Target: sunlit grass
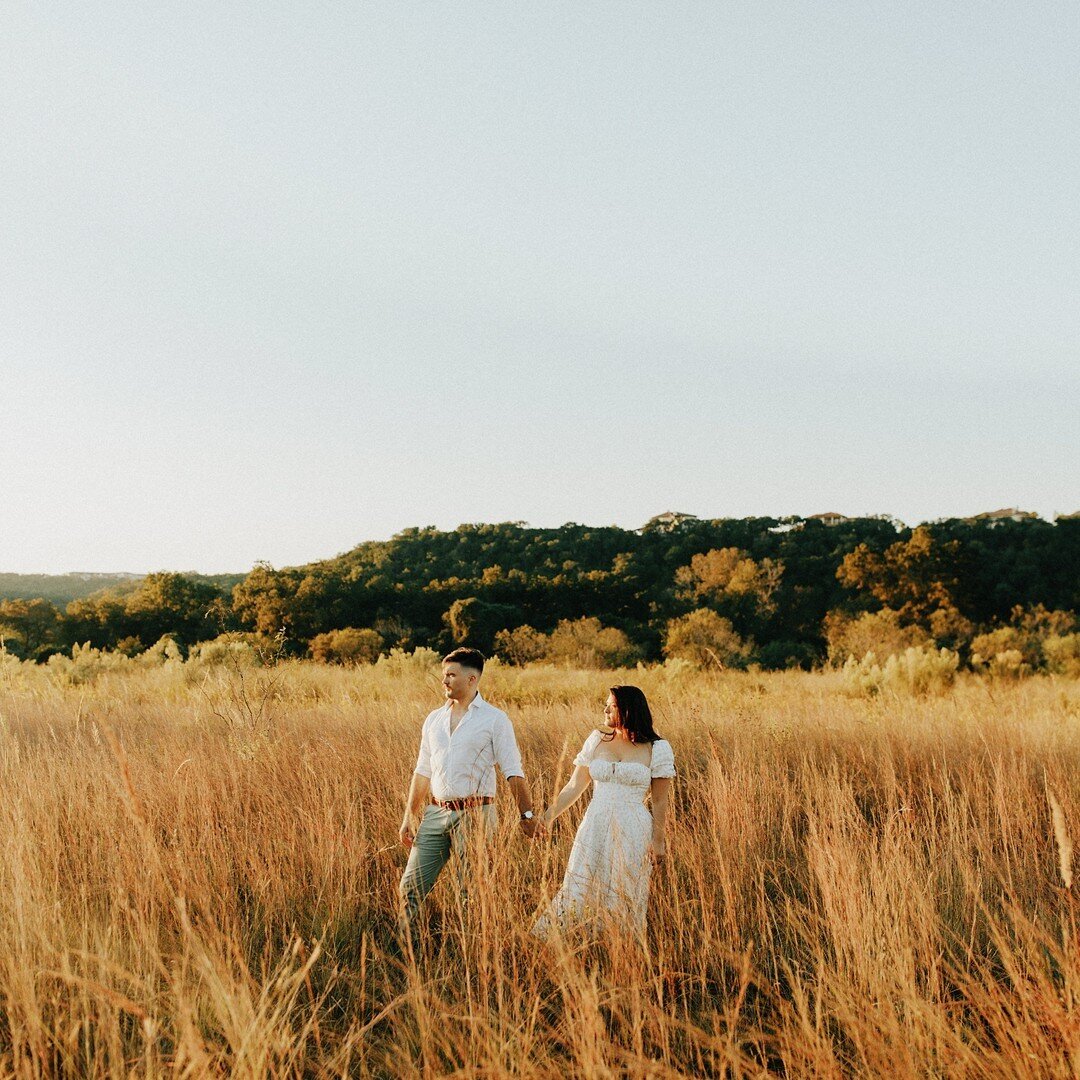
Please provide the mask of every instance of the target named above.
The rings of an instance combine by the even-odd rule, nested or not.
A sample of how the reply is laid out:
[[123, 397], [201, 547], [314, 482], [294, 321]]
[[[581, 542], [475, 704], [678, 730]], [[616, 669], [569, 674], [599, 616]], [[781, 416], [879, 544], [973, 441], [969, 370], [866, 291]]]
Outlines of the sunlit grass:
[[550, 841], [530, 845], [518, 832], [507, 792], [493, 857], [466, 913], [447, 872], [432, 895], [420, 956], [403, 955], [395, 933], [396, 885], [405, 857], [395, 838], [422, 717], [439, 699], [430, 673], [296, 664], [244, 671], [245, 712], [235, 670], [172, 665], [99, 672], [85, 683], [62, 687], [42, 669], [6, 664], [0, 674], [0, 1073], [21, 1075], [675, 1076], [1075, 1076], [1080, 1074], [1080, 961], [1070, 845], [1080, 831], [1080, 684], [1043, 678], [1010, 683], [963, 677], [944, 694], [852, 696], [837, 674], [697, 676], [678, 669], [612, 673], [494, 667], [483, 688], [514, 717], [528, 774], [541, 802], [558, 790], [613, 681], [637, 681], [647, 692], [679, 764], [667, 867], [655, 878], [646, 948], [629, 936], [544, 947], [527, 934], [533, 914], [559, 883], [580, 807]]

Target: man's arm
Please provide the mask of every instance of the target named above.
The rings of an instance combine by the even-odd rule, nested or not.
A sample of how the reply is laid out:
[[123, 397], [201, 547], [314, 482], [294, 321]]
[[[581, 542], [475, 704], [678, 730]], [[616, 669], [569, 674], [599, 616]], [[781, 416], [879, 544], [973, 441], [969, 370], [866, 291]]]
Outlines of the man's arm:
[[[523, 776], [516, 775], [507, 777], [507, 782], [518, 806], [519, 815], [534, 810], [529, 785]], [[525, 835], [531, 837], [535, 835], [539, 826], [539, 820], [535, 818], [529, 819], [520, 818], [520, 825]]]
[[[520, 754], [512, 726], [506, 714], [501, 714], [496, 720], [492, 736], [492, 742], [495, 758], [514, 796], [520, 814], [534, 810], [529, 786], [524, 777]], [[526, 836], [533, 837], [537, 831], [539, 823], [535, 818], [528, 819], [520, 818], [520, 825]]]
[[402, 821], [399, 831], [399, 839], [404, 846], [411, 848], [415, 835], [415, 823], [430, 798], [431, 757], [429, 739], [429, 715], [422, 728], [420, 745], [417, 762], [411, 780]]
[[403, 817], [399, 832], [399, 839], [406, 848], [411, 848], [415, 835], [415, 823], [429, 800], [431, 788], [430, 777], [414, 771], [411, 780]]

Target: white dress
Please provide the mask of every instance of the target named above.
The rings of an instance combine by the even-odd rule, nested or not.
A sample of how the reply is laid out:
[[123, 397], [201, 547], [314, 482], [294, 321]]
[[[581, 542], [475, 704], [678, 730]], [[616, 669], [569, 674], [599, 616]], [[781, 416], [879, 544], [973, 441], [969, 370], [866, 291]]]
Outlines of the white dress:
[[638, 762], [617, 762], [595, 757], [602, 740], [600, 731], [593, 731], [574, 760], [574, 765], [589, 768], [594, 793], [575, 837], [562, 887], [531, 929], [536, 936], [547, 937], [556, 926], [563, 928], [570, 924], [599, 922], [607, 916], [635, 931], [644, 931], [651, 864], [647, 849], [652, 835], [652, 815], [644, 804], [653, 778], [675, 777], [674, 754], [666, 739], [652, 743], [651, 765]]

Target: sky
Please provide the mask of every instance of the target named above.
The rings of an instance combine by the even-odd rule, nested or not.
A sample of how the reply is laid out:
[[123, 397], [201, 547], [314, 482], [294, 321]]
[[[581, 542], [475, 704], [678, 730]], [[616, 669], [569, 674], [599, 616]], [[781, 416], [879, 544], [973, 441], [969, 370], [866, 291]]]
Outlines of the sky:
[[257, 560], [295, 566], [413, 526], [506, 521], [637, 526], [666, 509], [718, 517], [890, 513], [910, 524], [1015, 505], [1048, 516], [1080, 508], [1080, 6], [1070, 3], [821, 0], [498, 2], [102, 0], [52, 6], [11, 0], [0, 13], [6, 60], [0, 69], [0, 572], [247, 570]]

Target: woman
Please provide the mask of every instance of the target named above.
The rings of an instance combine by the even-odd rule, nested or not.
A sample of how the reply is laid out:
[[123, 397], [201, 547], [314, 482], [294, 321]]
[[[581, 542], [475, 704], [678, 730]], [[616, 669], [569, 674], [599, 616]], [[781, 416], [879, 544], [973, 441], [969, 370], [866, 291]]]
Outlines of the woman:
[[[644, 931], [651, 864], [666, 854], [665, 830], [672, 778], [676, 775], [671, 745], [656, 734], [647, 700], [639, 688], [632, 686], [612, 686], [605, 708], [608, 731], [593, 731], [574, 760], [575, 772], [542, 818], [548, 827], [595, 782], [595, 792], [575, 837], [562, 887], [533, 927], [533, 934], [546, 938], [554, 928], [576, 923], [596, 923], [609, 916], [639, 932]], [[651, 794], [652, 814], [643, 804]]]

